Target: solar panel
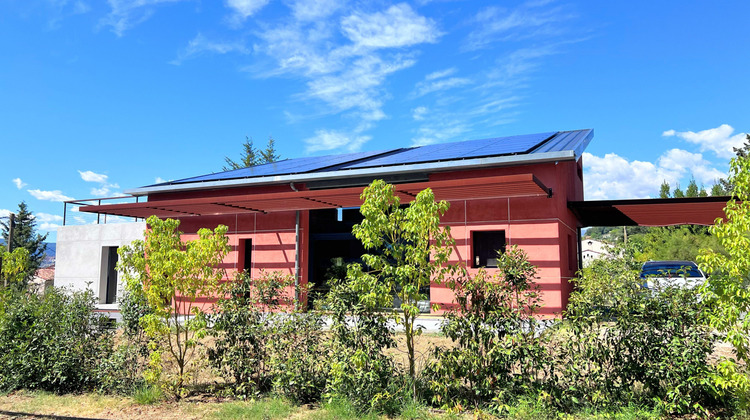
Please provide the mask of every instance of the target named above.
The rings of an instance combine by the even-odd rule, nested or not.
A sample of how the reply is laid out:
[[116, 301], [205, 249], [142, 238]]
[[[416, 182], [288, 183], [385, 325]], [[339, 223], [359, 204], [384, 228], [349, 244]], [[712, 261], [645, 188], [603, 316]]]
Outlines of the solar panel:
[[338, 155], [332, 155], [291, 159], [223, 172], [204, 175], [172, 181], [171, 184], [224, 180], [253, 177], [283, 175], [311, 172], [321, 170], [328, 167], [338, 165], [349, 162], [356, 162], [362, 159], [379, 155], [389, 151], [371, 151], [369, 152], [363, 152]]
[[476, 140], [423, 146], [404, 150], [404, 151], [349, 164], [342, 164], [339, 169], [350, 169], [405, 164], [420, 163], [449, 160], [518, 154], [529, 152], [540, 144], [556, 134], [556, 132], [534, 134]]

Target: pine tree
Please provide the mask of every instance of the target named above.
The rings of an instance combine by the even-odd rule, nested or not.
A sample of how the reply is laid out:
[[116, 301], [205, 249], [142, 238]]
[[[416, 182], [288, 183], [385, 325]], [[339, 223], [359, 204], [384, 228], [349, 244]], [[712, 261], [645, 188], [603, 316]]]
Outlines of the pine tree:
[[275, 147], [275, 141], [271, 136], [265, 149], [266, 150], [258, 150], [254, 145], [252, 139], [246, 136], [246, 140], [243, 144], [243, 151], [239, 161], [235, 161], [229, 157], [225, 157], [225, 161], [227, 165], [222, 168], [223, 171], [227, 171], [250, 167], [266, 163], [270, 163], [279, 160], [280, 157], [277, 153]]
[[668, 184], [666, 180], [664, 180], [660, 188], [660, 193], [659, 197], [663, 199], [664, 198], [670, 198], [670, 187], [669, 182]]
[[699, 195], [699, 189], [696, 182], [694, 178], [691, 178], [691, 179], [685, 192], [685, 196], [688, 197], [698, 197]]
[[[47, 234], [43, 235], [36, 233], [36, 221], [34, 215], [28, 209], [26, 203], [22, 201], [18, 206], [15, 218], [13, 238], [11, 244], [11, 249], [24, 248], [29, 252], [29, 265], [25, 277], [27, 281], [29, 280], [40, 266], [45, 256]], [[9, 222], [0, 222], [2, 226], [2, 237], [5, 243], [8, 244], [9, 226]]]
[[679, 184], [678, 184], [673, 191], [673, 197], [676, 198], [684, 198], [685, 196], [684, 192], [681, 190]]

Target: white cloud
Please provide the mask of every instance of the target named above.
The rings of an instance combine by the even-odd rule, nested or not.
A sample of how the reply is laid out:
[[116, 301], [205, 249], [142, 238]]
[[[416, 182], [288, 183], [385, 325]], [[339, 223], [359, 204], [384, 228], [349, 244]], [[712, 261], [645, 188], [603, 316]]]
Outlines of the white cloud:
[[307, 83], [309, 88], [308, 93], [309, 97], [321, 99], [333, 107], [338, 112], [356, 109], [360, 111], [360, 115], [364, 120], [373, 121], [381, 120], [386, 116], [382, 111], [382, 100], [378, 98], [378, 88], [384, 81], [387, 76], [395, 72], [413, 65], [415, 61], [410, 59], [402, 58], [395, 58], [391, 61], [384, 61], [376, 55], [368, 55], [360, 58], [352, 62], [347, 71], [338, 74], [319, 77]]
[[159, 184], [167, 182], [168, 181], [160, 177], [156, 177], [154, 182], [156, 183], [154, 184]]
[[268, 4], [270, 0], [226, 0], [226, 6], [233, 10], [236, 16], [241, 20], [243, 20], [251, 16]]
[[472, 83], [470, 79], [459, 77], [448, 78], [435, 80], [427, 80], [417, 83], [414, 95], [416, 97], [420, 97], [433, 92], [446, 90], [449, 89], [464, 86]]
[[39, 212], [34, 215], [35, 219], [41, 222], [61, 222], [63, 221], [63, 217], [58, 215], [40, 212]]
[[207, 38], [200, 33], [198, 33], [195, 38], [191, 40], [185, 48], [179, 52], [177, 58], [171, 61], [170, 64], [179, 65], [186, 60], [200, 55], [204, 53], [225, 54], [232, 52], [236, 52], [244, 54], [250, 53], [243, 43], [239, 42], [220, 42], [208, 40]]
[[718, 127], [697, 132], [690, 131], [680, 132], [673, 130], [664, 131], [662, 135], [666, 137], [671, 137], [675, 136], [683, 139], [690, 143], [698, 145], [701, 152], [706, 151], [711, 151], [718, 157], [728, 159], [735, 156], [733, 148], [740, 148], [746, 139], [746, 133], [742, 133], [734, 134], [734, 128], [727, 124], [723, 124]]
[[111, 31], [119, 37], [123, 36], [127, 30], [147, 20], [153, 15], [155, 6], [165, 3], [172, 3], [184, 0], [108, 0], [111, 9], [109, 14], [102, 19], [99, 24], [101, 26], [107, 26], [111, 27]]
[[66, 196], [59, 190], [47, 191], [36, 189], [27, 191], [34, 197], [40, 200], [60, 202], [73, 200], [73, 198]]
[[44, 222], [39, 225], [39, 229], [42, 231], [52, 231], [57, 230], [60, 226], [59, 224]]
[[340, 0], [299, 0], [291, 2], [290, 7], [296, 20], [301, 21], [316, 21], [328, 17], [342, 7], [345, 2]]
[[118, 192], [113, 192], [113, 189], [120, 189], [119, 185], [116, 183], [108, 183], [108, 176], [103, 174], [99, 174], [92, 171], [78, 171], [82, 179], [87, 182], [91, 182], [100, 184], [100, 187], [91, 187], [90, 194], [96, 197], [115, 196], [122, 195]]
[[559, 34], [563, 30], [560, 23], [574, 17], [571, 13], [566, 13], [562, 7], [545, 8], [547, 2], [528, 2], [513, 10], [495, 6], [487, 7], [476, 14], [472, 24], [476, 27], [469, 35], [464, 46], [465, 50], [476, 50], [490, 47], [500, 41], [514, 40]]
[[81, 179], [87, 182], [103, 183], [107, 183], [108, 176], [103, 174], [99, 174], [92, 171], [80, 171], [79, 169], [78, 173], [79, 172]]
[[458, 141], [459, 136], [469, 131], [470, 126], [462, 120], [458, 119], [441, 121], [435, 121], [431, 124], [421, 126], [417, 131], [417, 136], [412, 139], [412, 146], [419, 146], [450, 141]]
[[4, 209], [0, 209], [0, 217], [8, 217], [11, 212], [10, 210]]
[[[630, 161], [614, 153], [607, 154], [603, 157], [598, 157], [587, 152], [583, 154], [583, 158], [585, 178], [585, 196], [587, 200], [596, 199], [644, 198], [657, 196], [662, 182], [666, 181], [673, 187], [690, 176], [694, 177], [698, 183], [708, 187], [725, 174], [713, 167], [711, 163], [703, 158], [701, 154], [678, 149], [671, 149], [662, 154], [655, 163], [640, 161]], [[688, 184], [684, 182], [683, 187]]]
[[27, 185], [29, 184], [23, 182], [20, 178], [16, 178], [12, 180], [12, 181], [18, 189], [21, 189]]
[[304, 140], [307, 145], [306, 150], [309, 152], [323, 151], [343, 148], [351, 152], [358, 151], [364, 143], [370, 140], [371, 136], [344, 133], [340, 131], [330, 130], [317, 130], [315, 136]]
[[412, 118], [417, 121], [421, 121], [424, 120], [425, 116], [428, 112], [428, 108], [423, 106], [419, 106], [421, 107], [414, 108], [412, 111]]
[[341, 23], [342, 31], [355, 45], [370, 48], [385, 48], [404, 47], [424, 43], [435, 43], [441, 34], [433, 20], [416, 14], [408, 4], [401, 3], [389, 7], [386, 11], [367, 14], [356, 12], [344, 18]]

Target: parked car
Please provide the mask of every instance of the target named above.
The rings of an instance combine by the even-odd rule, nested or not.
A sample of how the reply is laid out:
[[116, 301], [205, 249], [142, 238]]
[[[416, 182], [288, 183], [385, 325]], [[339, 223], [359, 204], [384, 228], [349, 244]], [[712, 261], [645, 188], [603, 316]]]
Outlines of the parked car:
[[668, 261], [648, 261], [642, 265], [640, 276], [644, 283], [644, 287], [654, 290], [669, 287], [695, 288], [701, 285], [706, 281], [706, 274], [700, 270], [695, 262], [690, 261], [670, 260]]

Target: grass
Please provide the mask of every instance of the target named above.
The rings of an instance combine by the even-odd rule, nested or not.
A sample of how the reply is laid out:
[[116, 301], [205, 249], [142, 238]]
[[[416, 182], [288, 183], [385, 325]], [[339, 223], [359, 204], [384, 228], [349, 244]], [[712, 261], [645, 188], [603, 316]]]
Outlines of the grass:
[[145, 405], [152, 405], [160, 401], [164, 400], [164, 395], [162, 391], [159, 387], [153, 386], [145, 386], [138, 389], [133, 393], [133, 397], [134, 401], [138, 404]]
[[220, 404], [217, 410], [210, 416], [217, 419], [256, 419], [263, 420], [286, 419], [290, 417], [300, 409], [295, 407], [285, 400], [278, 398], [270, 398], [251, 402], [231, 402]]

